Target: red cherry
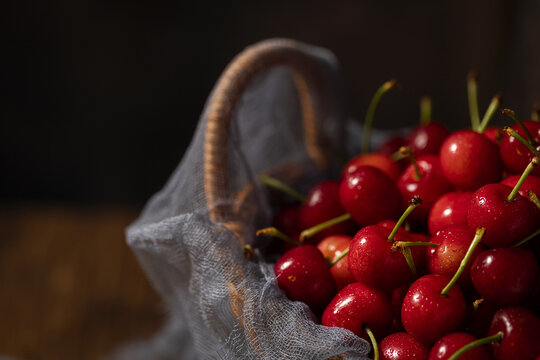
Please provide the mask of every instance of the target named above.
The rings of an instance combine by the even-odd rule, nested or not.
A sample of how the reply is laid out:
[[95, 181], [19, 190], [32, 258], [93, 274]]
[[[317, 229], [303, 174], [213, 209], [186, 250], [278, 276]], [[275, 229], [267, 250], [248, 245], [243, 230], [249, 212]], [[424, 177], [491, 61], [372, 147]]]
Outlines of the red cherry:
[[475, 307], [472, 301], [468, 306], [467, 316], [468, 324], [466, 328], [467, 332], [477, 337], [481, 337], [485, 336], [488, 332], [494, 314], [501, 308], [494, 303], [481, 299], [474, 301], [480, 303]]
[[452, 225], [467, 225], [468, 208], [472, 198], [473, 192], [466, 192], [458, 191], [444, 194], [438, 199], [432, 207], [428, 219], [428, 225], [430, 234], [435, 235], [440, 230]]
[[450, 135], [441, 146], [440, 155], [441, 166], [447, 179], [457, 187], [466, 190], [474, 190], [485, 184], [499, 181], [503, 171], [503, 166], [497, 145], [492, 142], [483, 135], [471, 130], [461, 130]]
[[361, 283], [352, 283], [343, 288], [333, 299], [324, 311], [321, 321], [322, 325], [333, 327], [341, 327], [351, 331], [364, 339], [368, 339], [364, 329], [365, 325], [369, 327], [378, 338], [382, 337], [388, 329], [391, 323], [392, 318], [390, 301], [385, 293], [377, 289], [369, 287]]
[[329, 270], [328, 264], [319, 250], [314, 245], [304, 245], [292, 249], [285, 253], [276, 263], [274, 267], [274, 271], [277, 277], [278, 286], [284, 291], [289, 299], [295, 301], [301, 301], [307, 304], [315, 313], [320, 314], [336, 293], [336, 286], [332, 276]]
[[458, 328], [463, 321], [466, 309], [465, 301], [460, 289], [456, 286], [451, 287], [446, 297], [439, 294], [451, 279], [441, 275], [432, 274], [423, 276], [415, 281], [408, 290], [403, 303], [401, 316], [403, 325], [407, 332], [420, 341], [426, 343], [432, 343], [444, 335], [453, 331]]
[[409, 165], [401, 175], [397, 184], [401, 192], [403, 199], [409, 199], [416, 195], [421, 197], [423, 201], [421, 205], [410, 215], [409, 219], [418, 222], [425, 222], [433, 205], [440, 196], [452, 190], [453, 187], [443, 174], [438, 156], [433, 155], [426, 155], [417, 159], [416, 161], [420, 175], [420, 178], [417, 177], [416, 170], [413, 164]]
[[344, 167], [342, 173], [342, 179], [354, 172], [360, 166], [372, 166], [380, 170], [385, 173], [388, 177], [395, 181], [399, 178], [401, 171], [400, 167], [391, 159], [389, 155], [378, 153], [371, 153], [367, 154], [362, 154], [358, 155], [350, 160]]
[[489, 127], [483, 131], [483, 135], [493, 142], [498, 145], [501, 143], [504, 133], [502, 130], [502, 128], [494, 126], [495, 127]]
[[[340, 204], [339, 194], [340, 182], [330, 180], [319, 183], [312, 188], [307, 197], [305, 202], [301, 207], [299, 217], [300, 225], [302, 229], [307, 229], [324, 222], [344, 214], [346, 212]], [[353, 222], [349, 220], [335, 225], [320, 232], [311, 239], [311, 242], [316, 242], [327, 236], [335, 234], [348, 234], [354, 227]]]
[[468, 222], [469, 228], [474, 229], [480, 226], [486, 228], [486, 233], [482, 241], [491, 248], [500, 247], [511, 246], [537, 229], [538, 223], [539, 210], [532, 202], [518, 194], [512, 201], [506, 200], [513, 188], [500, 184], [489, 184], [482, 187], [475, 192], [469, 207]]
[[382, 220], [396, 218], [399, 214], [401, 206], [401, 196], [396, 184], [385, 174], [380, 170], [370, 166], [361, 166], [342, 180], [339, 191], [339, 198], [343, 207], [352, 217], [359, 224], [366, 225], [370, 225]]
[[273, 222], [273, 226], [275, 227], [290, 237], [294, 237], [298, 235], [302, 229], [300, 228], [299, 219], [300, 208], [297, 206], [289, 206], [285, 207], [275, 214]]
[[489, 335], [493, 335], [500, 331], [504, 334], [500, 343], [495, 343], [491, 345], [494, 355], [497, 360], [533, 360], [540, 356], [540, 341], [538, 341], [540, 334], [540, 319], [527, 309], [520, 307], [508, 307], [500, 310], [495, 314], [489, 330]]
[[524, 301], [533, 291], [537, 283], [539, 276], [539, 269], [534, 255], [531, 251], [519, 248], [498, 248], [484, 251], [478, 255], [471, 269], [471, 277], [474, 285], [479, 294], [486, 300], [491, 301], [500, 305], [517, 305]]
[[[529, 198], [527, 191], [531, 190], [540, 197], [540, 177], [532, 175], [529, 175], [524, 181], [522, 185], [519, 190], [519, 194], [524, 197]], [[520, 175], [512, 175], [501, 181], [501, 183], [510, 187], [514, 188], [520, 178]]]
[[[533, 152], [529, 149], [517, 139], [506, 134], [501, 139], [500, 150], [501, 157], [507, 169], [512, 173], [522, 173], [534, 156]], [[532, 145], [540, 152], [540, 123], [532, 121], [525, 121], [524, 124], [527, 128], [532, 136], [536, 144]], [[520, 135], [528, 141], [528, 137], [522, 127], [518, 125], [514, 125], [512, 128]], [[538, 167], [532, 171], [532, 174], [536, 176], [540, 176], [540, 167]]]
[[[446, 360], [465, 345], [477, 340], [477, 338], [467, 333], [459, 332], [447, 334], [436, 342], [429, 354], [429, 360]], [[485, 345], [476, 347], [466, 352], [459, 357], [460, 360], [489, 360], [493, 359], [488, 347]]]
[[[332, 235], [322, 240], [317, 246], [325, 258], [332, 262], [339, 257], [342, 253], [348, 249], [352, 238], [346, 235]], [[348, 269], [348, 255], [345, 255], [342, 259], [332, 266], [331, 265], [330, 271], [335, 281], [338, 290], [355, 281], [354, 278]]]
[[380, 342], [379, 347], [381, 359], [388, 360], [407, 360], [411, 359], [424, 360], [428, 360], [429, 349], [427, 346], [419, 342], [406, 332], [397, 332], [386, 337]]
[[393, 316], [392, 329], [391, 327], [392, 332], [403, 331], [403, 326], [401, 322], [401, 310], [404, 298], [409, 288], [408, 284], [399, 287], [393, 290], [391, 296], [392, 312]]
[[416, 157], [418, 157], [429, 154], [438, 155], [441, 147], [444, 141], [450, 134], [448, 130], [441, 124], [434, 122], [430, 122], [430, 123], [417, 127], [410, 136], [408, 141], [408, 145], [411, 149]]
[[[429, 273], [443, 275], [451, 277], [455, 274], [468, 250], [475, 235], [475, 231], [470, 230], [467, 226], [452, 226], [440, 231], [429, 241], [440, 245], [436, 248], [430, 247], [426, 247], [426, 257], [427, 269]], [[471, 286], [470, 270], [474, 260], [485, 248], [482, 244], [478, 244], [457, 283], [463, 289]]]

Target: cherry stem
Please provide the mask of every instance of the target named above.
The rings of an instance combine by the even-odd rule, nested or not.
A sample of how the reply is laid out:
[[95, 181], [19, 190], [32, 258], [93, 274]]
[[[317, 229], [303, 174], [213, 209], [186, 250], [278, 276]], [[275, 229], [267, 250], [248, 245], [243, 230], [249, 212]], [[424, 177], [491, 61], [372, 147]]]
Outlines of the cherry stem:
[[399, 151], [403, 156], [408, 157], [412, 164], [415, 172], [415, 178], [413, 178], [417, 181], [421, 179], [421, 173], [416, 161], [416, 159], [411, 150], [410, 147], [406, 146], [402, 146], [399, 150]]
[[263, 184], [269, 187], [279, 190], [300, 201], [301, 203], [305, 203], [306, 197], [301, 194], [297, 191], [288, 185], [277, 179], [263, 174], [260, 178]]
[[407, 157], [403, 154], [398, 150], [399, 151], [394, 152], [390, 157], [393, 162], [397, 162]]
[[467, 86], [469, 109], [472, 129], [474, 130], [478, 129], [480, 122], [478, 106], [477, 95], [477, 72], [473, 70], [470, 70], [467, 76]]
[[498, 108], [500, 104], [501, 96], [500, 94], [496, 94], [492, 99], [484, 115], [480, 124], [477, 129], [477, 132], [482, 133], [484, 132], [493, 116]]
[[540, 156], [540, 152], [539, 152], [525, 139], [520, 135], [513, 129], [512, 128], [507, 126], [503, 128], [503, 132], [507, 133], [506, 134], [515, 138], [525, 145], [525, 146], [537, 156]]
[[477, 246], [481, 241], [483, 236], [485, 233], [486, 229], [482, 227], [478, 227], [476, 230], [475, 236], [468, 249], [463, 259], [462, 260], [458, 269], [452, 278], [449, 282], [441, 292], [441, 296], [446, 296], [452, 287], [458, 280], [461, 275], [465, 269], [473, 253]]
[[532, 146], [536, 145], [536, 142], [532, 136], [528, 129], [524, 124], [516, 115], [514, 111], [510, 109], [502, 109], [502, 114], [514, 120], [524, 131], [527, 136], [528, 140], [528, 141]]
[[303, 242], [304, 240], [313, 236], [321, 231], [326, 229], [332, 226], [343, 222], [350, 219], [351, 215], [347, 213], [329, 220], [321, 223], [310, 228], [303, 230], [300, 234], [300, 242]]
[[346, 249], [346, 250], [341, 253], [338, 257], [331, 262], [330, 262], [329, 266], [330, 268], [336, 264], [346, 256], [349, 252], [349, 248]]
[[429, 96], [425, 95], [420, 100], [420, 124], [422, 125], [426, 125], [430, 123], [431, 122], [432, 104], [431, 98]]
[[539, 235], [540, 235], [540, 229], [538, 229], [538, 230], [526, 237], [522, 240], [512, 246], [513, 247], [518, 247], [524, 244], [530, 240], [534, 238]]
[[396, 85], [397, 80], [393, 79], [386, 82], [378, 88], [370, 102], [365, 118], [362, 139], [362, 153], [368, 153], [370, 149], [371, 131], [372, 126], [376, 109], [379, 102], [381, 98], [385, 93]]
[[503, 338], [503, 332], [499, 330], [496, 334], [476, 340], [464, 346], [458, 350], [451, 356], [447, 360], [455, 360], [457, 359], [466, 352], [474, 348], [484, 345], [497, 342], [501, 342]]
[[397, 249], [414, 246], [426, 246], [435, 247], [435, 248], [439, 246], [439, 244], [428, 242], [422, 242], [418, 241], [418, 242], [413, 241], [409, 242], [405, 241], [396, 241], [392, 246], [393, 249]]
[[540, 210], [540, 200], [537, 195], [533, 191], [529, 189], [528, 191], [527, 189], [527, 194], [531, 202], [532, 201]]
[[478, 299], [473, 302], [473, 307], [474, 311], [478, 311], [480, 306], [484, 301], [483, 297]]
[[540, 120], [540, 105], [539, 103], [535, 103], [533, 109], [531, 113], [531, 120], [537, 122], [539, 122]]
[[508, 196], [506, 200], [510, 202], [514, 200], [524, 182], [531, 172], [533, 171], [534, 167], [540, 164], [540, 158], [539, 156], [535, 156], [530, 162], [526, 168], [525, 169], [518, 181]]
[[415, 279], [418, 275], [417, 270], [414, 261], [410, 247], [404, 247], [402, 248], [401, 249], [402, 253]]
[[278, 238], [284, 241], [293, 245], [297, 246], [301, 245], [300, 243], [290, 238], [290, 237], [274, 227], [270, 227], [262, 229], [261, 229], [256, 232], [256, 236], [264, 235], [265, 236], [270, 236]]
[[371, 342], [373, 348], [374, 356], [373, 360], [379, 360], [379, 354], [378, 345], [375, 336], [370, 328], [366, 325], [364, 328], [364, 329], [368, 336]]
[[409, 206], [407, 208], [401, 216], [395, 225], [387, 240], [390, 242], [394, 242], [394, 238], [398, 231], [401, 226], [413, 210], [422, 203], [422, 199], [418, 196], [414, 196], [409, 202]]

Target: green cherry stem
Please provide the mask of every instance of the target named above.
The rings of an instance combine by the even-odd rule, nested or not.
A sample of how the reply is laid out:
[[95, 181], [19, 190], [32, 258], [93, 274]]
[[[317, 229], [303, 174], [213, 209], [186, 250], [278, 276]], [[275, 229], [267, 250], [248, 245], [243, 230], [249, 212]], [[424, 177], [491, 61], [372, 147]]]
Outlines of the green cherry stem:
[[288, 236], [276, 228], [274, 227], [269, 227], [267, 228], [261, 229], [256, 232], [256, 236], [270, 236], [278, 238], [284, 241], [293, 245], [298, 246], [300, 245], [300, 243], [292, 239]]
[[477, 127], [477, 132], [482, 133], [484, 132], [493, 116], [498, 108], [500, 104], [501, 99], [501, 95], [500, 94], [496, 94], [492, 99], [486, 111], [478, 128]]
[[513, 137], [520, 141], [522, 143], [537, 156], [540, 156], [540, 152], [533, 147], [529, 142], [520, 135], [513, 129], [512, 128], [507, 126], [503, 128], [503, 132], [504, 132], [508, 135]]
[[469, 108], [472, 129], [477, 130], [480, 124], [478, 105], [477, 96], [477, 74], [475, 70], [470, 70], [467, 76], [467, 88]]
[[418, 196], [414, 196], [409, 202], [409, 205], [395, 225], [387, 240], [390, 242], [394, 242], [394, 238], [398, 231], [401, 226], [407, 218], [412, 211], [422, 203], [422, 199]]
[[404, 257], [412, 273], [414, 278], [417, 278], [418, 274], [414, 261], [410, 247], [402, 247], [401, 250]]
[[302, 203], [306, 202], [306, 197], [301, 194], [297, 191], [288, 185], [277, 179], [263, 174], [260, 178], [263, 184], [267, 186], [281, 191], [296, 199]]
[[386, 82], [378, 88], [370, 102], [365, 118], [363, 131], [362, 138], [362, 153], [368, 153], [370, 149], [371, 131], [372, 126], [376, 109], [379, 102], [381, 98], [385, 93], [396, 85], [397, 80], [393, 79]]
[[475, 249], [482, 239], [482, 238], [485, 233], [486, 229], [482, 227], [478, 227], [476, 230], [475, 236], [468, 249], [463, 259], [462, 260], [458, 269], [452, 278], [449, 282], [441, 292], [441, 296], [446, 296], [452, 287], [458, 280], [461, 275], [465, 269]]
[[531, 190], [527, 190], [527, 194], [531, 202], [532, 201], [540, 210], [540, 200], [536, 194]]
[[375, 336], [370, 328], [366, 325], [364, 328], [364, 329], [368, 336], [371, 342], [373, 349], [374, 355], [373, 360], [379, 360], [379, 351], [377, 342]]
[[522, 240], [512, 246], [513, 247], [518, 247], [524, 244], [530, 240], [534, 238], [539, 235], [540, 235], [540, 229], [538, 229], [538, 230], [528, 236]]
[[426, 246], [435, 247], [435, 248], [439, 246], [439, 244], [428, 242], [416, 242], [412, 241], [412, 242], [401, 241], [397, 241], [391, 246], [395, 249], [403, 248], [407, 247], [416, 246]]
[[431, 121], [432, 105], [432, 101], [430, 97], [426, 95], [420, 98], [420, 124], [422, 125], [426, 125], [430, 123]]
[[350, 219], [351, 215], [347, 213], [324, 222], [307, 229], [303, 230], [300, 234], [300, 242], [302, 242], [306, 239], [311, 237], [323, 230], [328, 228], [332, 226]]
[[404, 157], [408, 157], [412, 164], [415, 172], [415, 178], [413, 178], [417, 181], [420, 180], [422, 176], [419, 168], [417, 164], [416, 159], [411, 150], [410, 147], [406, 146], [402, 146], [399, 150], [399, 151]]
[[536, 142], [532, 136], [528, 129], [524, 124], [516, 115], [514, 111], [510, 109], [502, 109], [502, 114], [514, 120], [524, 131], [528, 139], [528, 141], [532, 146], [536, 145]]
[[499, 342], [503, 339], [503, 333], [504, 332], [500, 331], [496, 333], [496, 334], [476, 340], [464, 346], [458, 350], [451, 356], [447, 359], [450, 360], [455, 360], [457, 359], [466, 352], [472, 349], [483, 345], [492, 343]]
[[540, 164], [540, 158], [539, 156], [535, 156], [530, 162], [526, 168], [525, 169], [520, 178], [508, 196], [506, 200], [510, 202], [514, 200], [517, 195], [519, 190], [528, 176], [533, 171], [534, 167]]
[[329, 265], [330, 268], [336, 264], [346, 256], [349, 252], [349, 248], [346, 249], [346, 250], [342, 252], [339, 256], [332, 261]]

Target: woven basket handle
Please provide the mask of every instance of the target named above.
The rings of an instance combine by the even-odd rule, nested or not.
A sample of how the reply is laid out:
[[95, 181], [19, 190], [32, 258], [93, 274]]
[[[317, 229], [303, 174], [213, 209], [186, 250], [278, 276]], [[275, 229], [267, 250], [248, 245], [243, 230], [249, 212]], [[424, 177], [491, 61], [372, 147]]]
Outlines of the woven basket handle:
[[230, 209], [218, 205], [219, 201], [228, 198], [230, 190], [228, 180], [228, 157], [227, 153], [230, 124], [236, 105], [251, 80], [262, 72], [276, 66], [286, 66], [292, 71], [294, 82], [298, 92], [305, 136], [305, 143], [309, 156], [323, 170], [327, 167], [326, 158], [319, 145], [319, 138], [317, 132], [317, 123], [321, 105], [326, 101], [335, 101], [329, 98], [331, 84], [316, 81], [318, 72], [322, 71], [321, 59], [313, 55], [313, 48], [301, 43], [292, 40], [280, 39], [273, 39], [260, 42], [248, 48], [238, 55], [229, 65], [221, 76], [214, 90], [213, 95], [208, 106], [204, 148], [204, 183], [207, 203], [212, 221], [220, 222], [230, 217]]

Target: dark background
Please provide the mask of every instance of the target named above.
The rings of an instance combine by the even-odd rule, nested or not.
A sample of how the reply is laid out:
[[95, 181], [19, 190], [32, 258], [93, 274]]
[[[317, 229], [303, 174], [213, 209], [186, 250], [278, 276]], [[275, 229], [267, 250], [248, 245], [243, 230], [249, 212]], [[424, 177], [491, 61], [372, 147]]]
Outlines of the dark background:
[[219, 75], [229, 61], [247, 45], [271, 37], [288, 37], [329, 48], [340, 60], [346, 87], [347, 114], [361, 119], [373, 92], [384, 80], [394, 77], [400, 80], [401, 89], [384, 98], [377, 114], [377, 126], [385, 129], [414, 125], [418, 118], [417, 101], [426, 92], [434, 97], [434, 116], [454, 129], [469, 124], [464, 79], [469, 68], [476, 68], [480, 71], [479, 99], [482, 112], [495, 92], [503, 92], [504, 105], [516, 109], [519, 115], [527, 117], [535, 101], [540, 101], [540, 2], [536, 1], [278, 1], [215, 2], [197, 1], [49, 1], [2, 1], [1, 84], [2, 90], [0, 144], [0, 198], [3, 202], [38, 201], [84, 204], [129, 204], [138, 206], [162, 186], [180, 159], [191, 138], [206, 98]]

